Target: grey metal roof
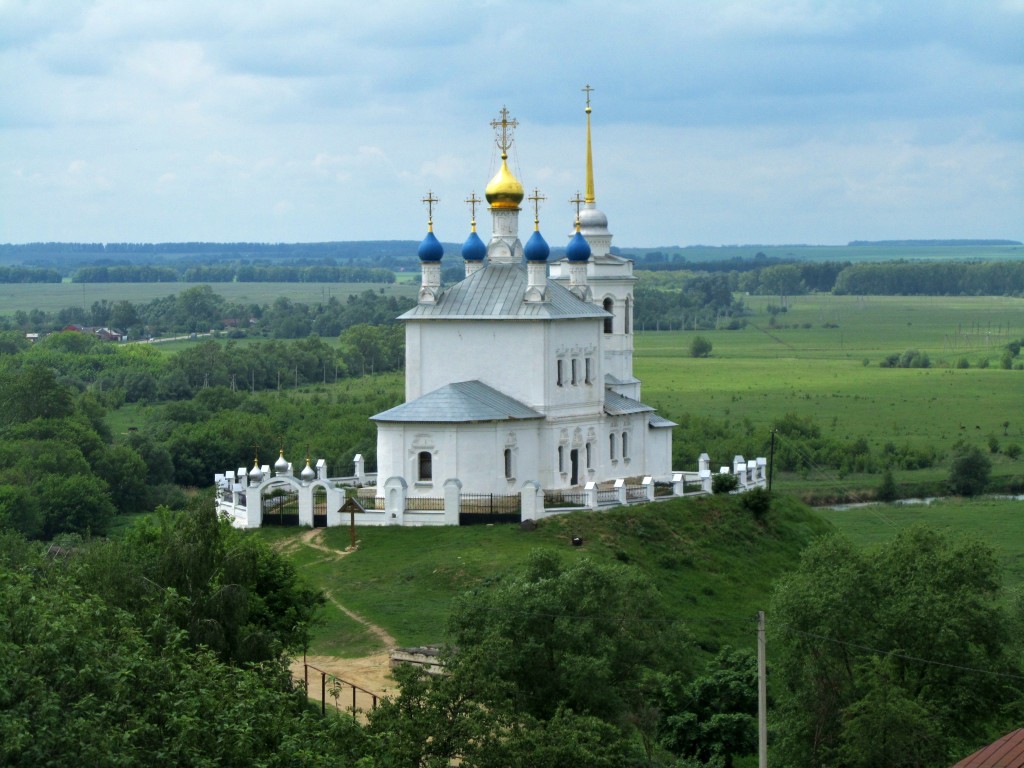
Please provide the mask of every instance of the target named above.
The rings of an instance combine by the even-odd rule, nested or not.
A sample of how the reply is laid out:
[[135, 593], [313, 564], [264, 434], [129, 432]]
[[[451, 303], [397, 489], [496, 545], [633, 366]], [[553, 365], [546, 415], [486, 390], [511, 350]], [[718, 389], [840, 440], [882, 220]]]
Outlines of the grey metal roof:
[[654, 428], [669, 428], [677, 426], [679, 425], [655, 413], [651, 413], [648, 420], [649, 427]]
[[640, 383], [640, 380], [632, 376], [626, 380], [621, 379], [610, 373], [606, 373], [604, 379], [606, 385], [615, 386], [631, 385], [632, 384]]
[[564, 287], [549, 279], [545, 282], [549, 301], [529, 304], [523, 300], [528, 284], [526, 267], [520, 264], [488, 264], [483, 268], [445, 290], [437, 304], [419, 304], [400, 316], [399, 320], [439, 319], [524, 320], [591, 318], [604, 318], [609, 315], [604, 309], [581, 299]]
[[610, 390], [606, 390], [604, 400], [604, 410], [606, 414], [614, 416], [645, 412], [654, 412], [655, 409], [636, 400], [622, 395]]
[[384, 422], [413, 422], [436, 423], [498, 421], [543, 418], [543, 414], [477, 380], [449, 384], [413, 400], [373, 416], [372, 420]]

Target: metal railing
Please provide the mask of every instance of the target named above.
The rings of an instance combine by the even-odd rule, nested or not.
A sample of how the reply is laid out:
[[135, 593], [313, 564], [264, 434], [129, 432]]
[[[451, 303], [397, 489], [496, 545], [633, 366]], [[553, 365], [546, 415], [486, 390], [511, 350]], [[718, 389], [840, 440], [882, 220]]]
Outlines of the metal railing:
[[[353, 719], [357, 718], [359, 712], [367, 712], [367, 706], [359, 706], [360, 699], [369, 703], [369, 710], [375, 710], [380, 699], [379, 695], [305, 662], [303, 662], [304, 674], [303, 681], [308, 697], [313, 698], [310, 694], [309, 678], [311, 670], [320, 676], [320, 691], [321, 715], [326, 714], [327, 697], [331, 696], [334, 700], [335, 709], [340, 712], [344, 710], [351, 712]], [[347, 689], [351, 689], [351, 707], [347, 703], [343, 708], [341, 703], [342, 695]]]

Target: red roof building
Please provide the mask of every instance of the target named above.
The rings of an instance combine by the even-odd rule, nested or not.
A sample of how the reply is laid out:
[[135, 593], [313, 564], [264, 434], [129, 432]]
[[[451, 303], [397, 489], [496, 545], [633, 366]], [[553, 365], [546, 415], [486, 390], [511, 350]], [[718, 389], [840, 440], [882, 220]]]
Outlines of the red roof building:
[[981, 749], [957, 763], [952, 768], [1024, 768], [1024, 727], [1006, 735], [988, 746]]

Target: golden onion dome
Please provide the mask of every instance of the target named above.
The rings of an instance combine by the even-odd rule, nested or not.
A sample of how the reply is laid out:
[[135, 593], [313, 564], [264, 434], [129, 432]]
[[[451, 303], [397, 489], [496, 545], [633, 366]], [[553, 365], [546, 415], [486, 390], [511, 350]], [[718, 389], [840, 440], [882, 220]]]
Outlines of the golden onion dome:
[[524, 197], [524, 188], [510, 171], [507, 165], [507, 161], [503, 158], [501, 168], [488, 184], [485, 190], [485, 198], [493, 209], [518, 209], [521, 202]]

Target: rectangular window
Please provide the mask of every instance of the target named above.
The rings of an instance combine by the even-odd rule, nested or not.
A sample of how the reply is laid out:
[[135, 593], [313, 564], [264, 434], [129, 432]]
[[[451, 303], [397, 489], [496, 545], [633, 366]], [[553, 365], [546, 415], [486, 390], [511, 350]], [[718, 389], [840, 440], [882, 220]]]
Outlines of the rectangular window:
[[558, 470], [560, 473], [565, 472], [565, 450], [563, 446], [559, 446], [557, 451], [558, 461]]
[[562, 387], [564, 384], [564, 362], [562, 359], [558, 359], [556, 363], [556, 378], [557, 386]]
[[571, 363], [571, 384], [575, 386], [578, 384], [578, 361], [576, 358], [572, 358]]
[[586, 467], [588, 470], [592, 468], [592, 444], [588, 442], [585, 447], [586, 449]]
[[593, 360], [590, 356], [585, 359], [585, 383], [590, 385], [593, 381]]

